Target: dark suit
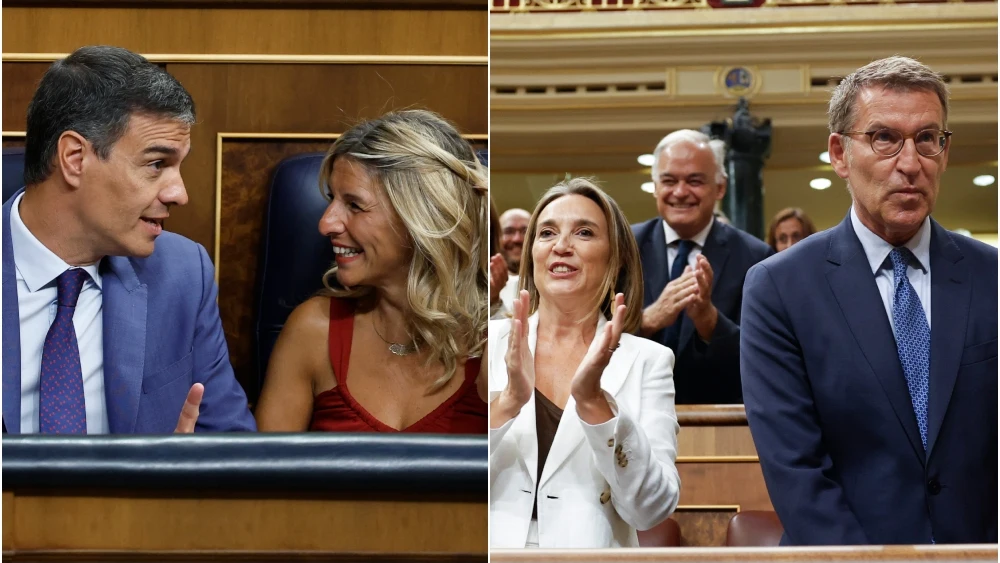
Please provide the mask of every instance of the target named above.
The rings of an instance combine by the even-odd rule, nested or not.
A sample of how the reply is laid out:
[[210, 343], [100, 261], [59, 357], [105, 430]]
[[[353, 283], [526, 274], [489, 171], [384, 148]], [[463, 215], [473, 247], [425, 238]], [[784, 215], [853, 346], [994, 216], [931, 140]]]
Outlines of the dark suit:
[[[110, 433], [168, 433], [174, 431], [188, 392], [194, 382], [205, 385], [196, 431], [255, 431], [256, 426], [247, 406], [246, 395], [234, 377], [219, 316], [212, 265], [204, 249], [194, 242], [173, 233], [164, 232], [157, 238], [153, 254], [147, 258], [105, 257], [100, 266], [102, 277], [103, 369], [107, 413]], [[2, 245], [3, 311], [3, 419], [5, 428], [12, 434], [20, 434], [21, 362], [17, 286], [10, 226], [10, 213], [16, 194], [3, 205]]]
[[925, 454], [891, 326], [867, 257], [848, 216], [839, 226], [809, 238], [753, 268], [747, 277], [744, 295], [741, 353], [746, 411], [771, 500], [784, 525], [786, 544], [903, 544], [938, 543], [997, 543], [997, 324], [998, 252], [988, 245], [948, 232], [931, 220], [930, 256], [931, 322], [927, 450]]
[[[685, 315], [682, 321], [676, 354], [674, 377], [677, 404], [742, 404], [739, 355], [740, 321], [743, 285], [746, 274], [750, 267], [773, 253], [772, 249], [763, 242], [748, 234], [716, 220], [710, 230], [702, 251], [712, 268], [714, 277], [711, 299], [718, 311], [718, 321], [709, 343], [705, 344], [695, 332], [693, 322]], [[669, 272], [663, 220], [659, 217], [631, 227], [638, 244], [643, 272], [644, 295], [643, 306], [647, 307], [657, 300], [669, 280]], [[650, 336], [651, 340], [664, 344], [668, 332], [664, 329]]]

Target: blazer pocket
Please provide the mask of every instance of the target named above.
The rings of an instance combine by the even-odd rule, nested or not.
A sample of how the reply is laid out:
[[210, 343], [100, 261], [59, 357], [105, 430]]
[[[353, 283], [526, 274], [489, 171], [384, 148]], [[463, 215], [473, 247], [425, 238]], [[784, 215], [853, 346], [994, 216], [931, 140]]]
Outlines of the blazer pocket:
[[997, 339], [978, 344], [966, 347], [963, 351], [960, 364], [961, 366], [965, 366], [997, 358]]
[[143, 378], [142, 389], [144, 394], [149, 394], [173, 382], [190, 374], [193, 369], [193, 348], [189, 353], [179, 360]]

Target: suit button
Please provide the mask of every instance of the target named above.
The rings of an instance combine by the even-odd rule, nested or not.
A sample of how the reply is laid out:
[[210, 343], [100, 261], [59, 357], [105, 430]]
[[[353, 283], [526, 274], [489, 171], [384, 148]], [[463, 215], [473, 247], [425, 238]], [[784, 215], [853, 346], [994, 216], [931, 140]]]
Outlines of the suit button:
[[614, 439], [612, 438], [610, 438], [607, 443], [608, 448], [609, 447], [613, 447], [614, 445]]
[[937, 479], [930, 479], [927, 484], [927, 490], [931, 495], [935, 495], [939, 494], [941, 490], [941, 486]]
[[619, 444], [615, 447], [615, 451], [614, 449], [616, 455], [621, 455], [623, 449], [621, 444]]

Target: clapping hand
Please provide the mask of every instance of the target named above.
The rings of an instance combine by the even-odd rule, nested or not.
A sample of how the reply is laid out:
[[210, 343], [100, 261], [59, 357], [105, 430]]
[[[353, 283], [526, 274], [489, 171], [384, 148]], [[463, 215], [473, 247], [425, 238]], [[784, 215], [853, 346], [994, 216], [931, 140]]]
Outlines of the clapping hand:
[[523, 289], [513, 305], [513, 314], [505, 359], [508, 377], [507, 385], [490, 407], [491, 427], [497, 428], [516, 416], [520, 410], [530, 399], [534, 391], [535, 384], [534, 361], [528, 342], [528, 325], [529, 293]]
[[508, 280], [508, 269], [505, 261], [500, 253], [490, 257], [490, 287], [489, 285], [490, 306], [495, 305], [499, 299], [500, 292], [506, 284]]
[[590, 424], [597, 424], [610, 419], [613, 415], [600, 386], [601, 378], [614, 352], [618, 347], [623, 330], [626, 309], [623, 293], [615, 295], [612, 319], [601, 327], [595, 335], [586, 355], [575, 373], [571, 383], [571, 393], [577, 404], [578, 413], [582, 420]]
[[688, 307], [697, 299], [700, 286], [696, 271], [688, 265], [680, 276], [666, 285], [657, 300], [646, 308], [643, 312], [641, 332], [645, 336], [649, 336], [668, 326], [673, 325], [676, 321], [680, 313]]
[[685, 311], [688, 317], [690, 317], [700, 337], [705, 341], [709, 341], [717, 323], [718, 312], [711, 300], [712, 285], [714, 281], [714, 274], [708, 259], [703, 255], [698, 255], [694, 272], [695, 291], [692, 298], [686, 306]]

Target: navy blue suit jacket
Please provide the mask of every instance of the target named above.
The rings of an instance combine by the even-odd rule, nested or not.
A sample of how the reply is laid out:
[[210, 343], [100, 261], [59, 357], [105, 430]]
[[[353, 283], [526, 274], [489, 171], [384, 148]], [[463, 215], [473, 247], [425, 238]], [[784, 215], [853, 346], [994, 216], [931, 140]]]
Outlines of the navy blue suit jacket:
[[[246, 395], [234, 377], [217, 307], [213, 267], [203, 247], [179, 235], [163, 232], [156, 240], [154, 253], [146, 258], [107, 257], [99, 264], [102, 276], [103, 366], [107, 413], [110, 433], [173, 433], [188, 392], [194, 382], [204, 383], [205, 390], [196, 427], [197, 431], [257, 430], [248, 408]], [[16, 194], [3, 205], [2, 245], [3, 337], [3, 419], [7, 432], [20, 434], [21, 368], [19, 319], [16, 278], [9, 219], [12, 203], [17, 199]]]
[[747, 277], [744, 294], [741, 354], [746, 412], [771, 500], [785, 528], [784, 544], [906, 544], [937, 543], [997, 543], [997, 410], [998, 254], [996, 248], [947, 231], [932, 220], [930, 247], [931, 297], [931, 338], [927, 453], [923, 448], [895, 340], [868, 261], [848, 217], [839, 226], [811, 237], [752, 268]]
[[[707, 346], [696, 334], [693, 323], [687, 316], [683, 317], [678, 343], [674, 371], [677, 404], [737, 404], [743, 402], [740, 378], [739, 349], [741, 305], [744, 279], [750, 267], [774, 252], [768, 245], [749, 234], [716, 220], [710, 230], [702, 251], [713, 270], [712, 302], [718, 310], [718, 323]], [[669, 272], [663, 220], [659, 217], [631, 226], [638, 244], [642, 266], [644, 291], [643, 306], [647, 307], [657, 300], [669, 280]], [[648, 337], [664, 346], [668, 331], [664, 329]]]

